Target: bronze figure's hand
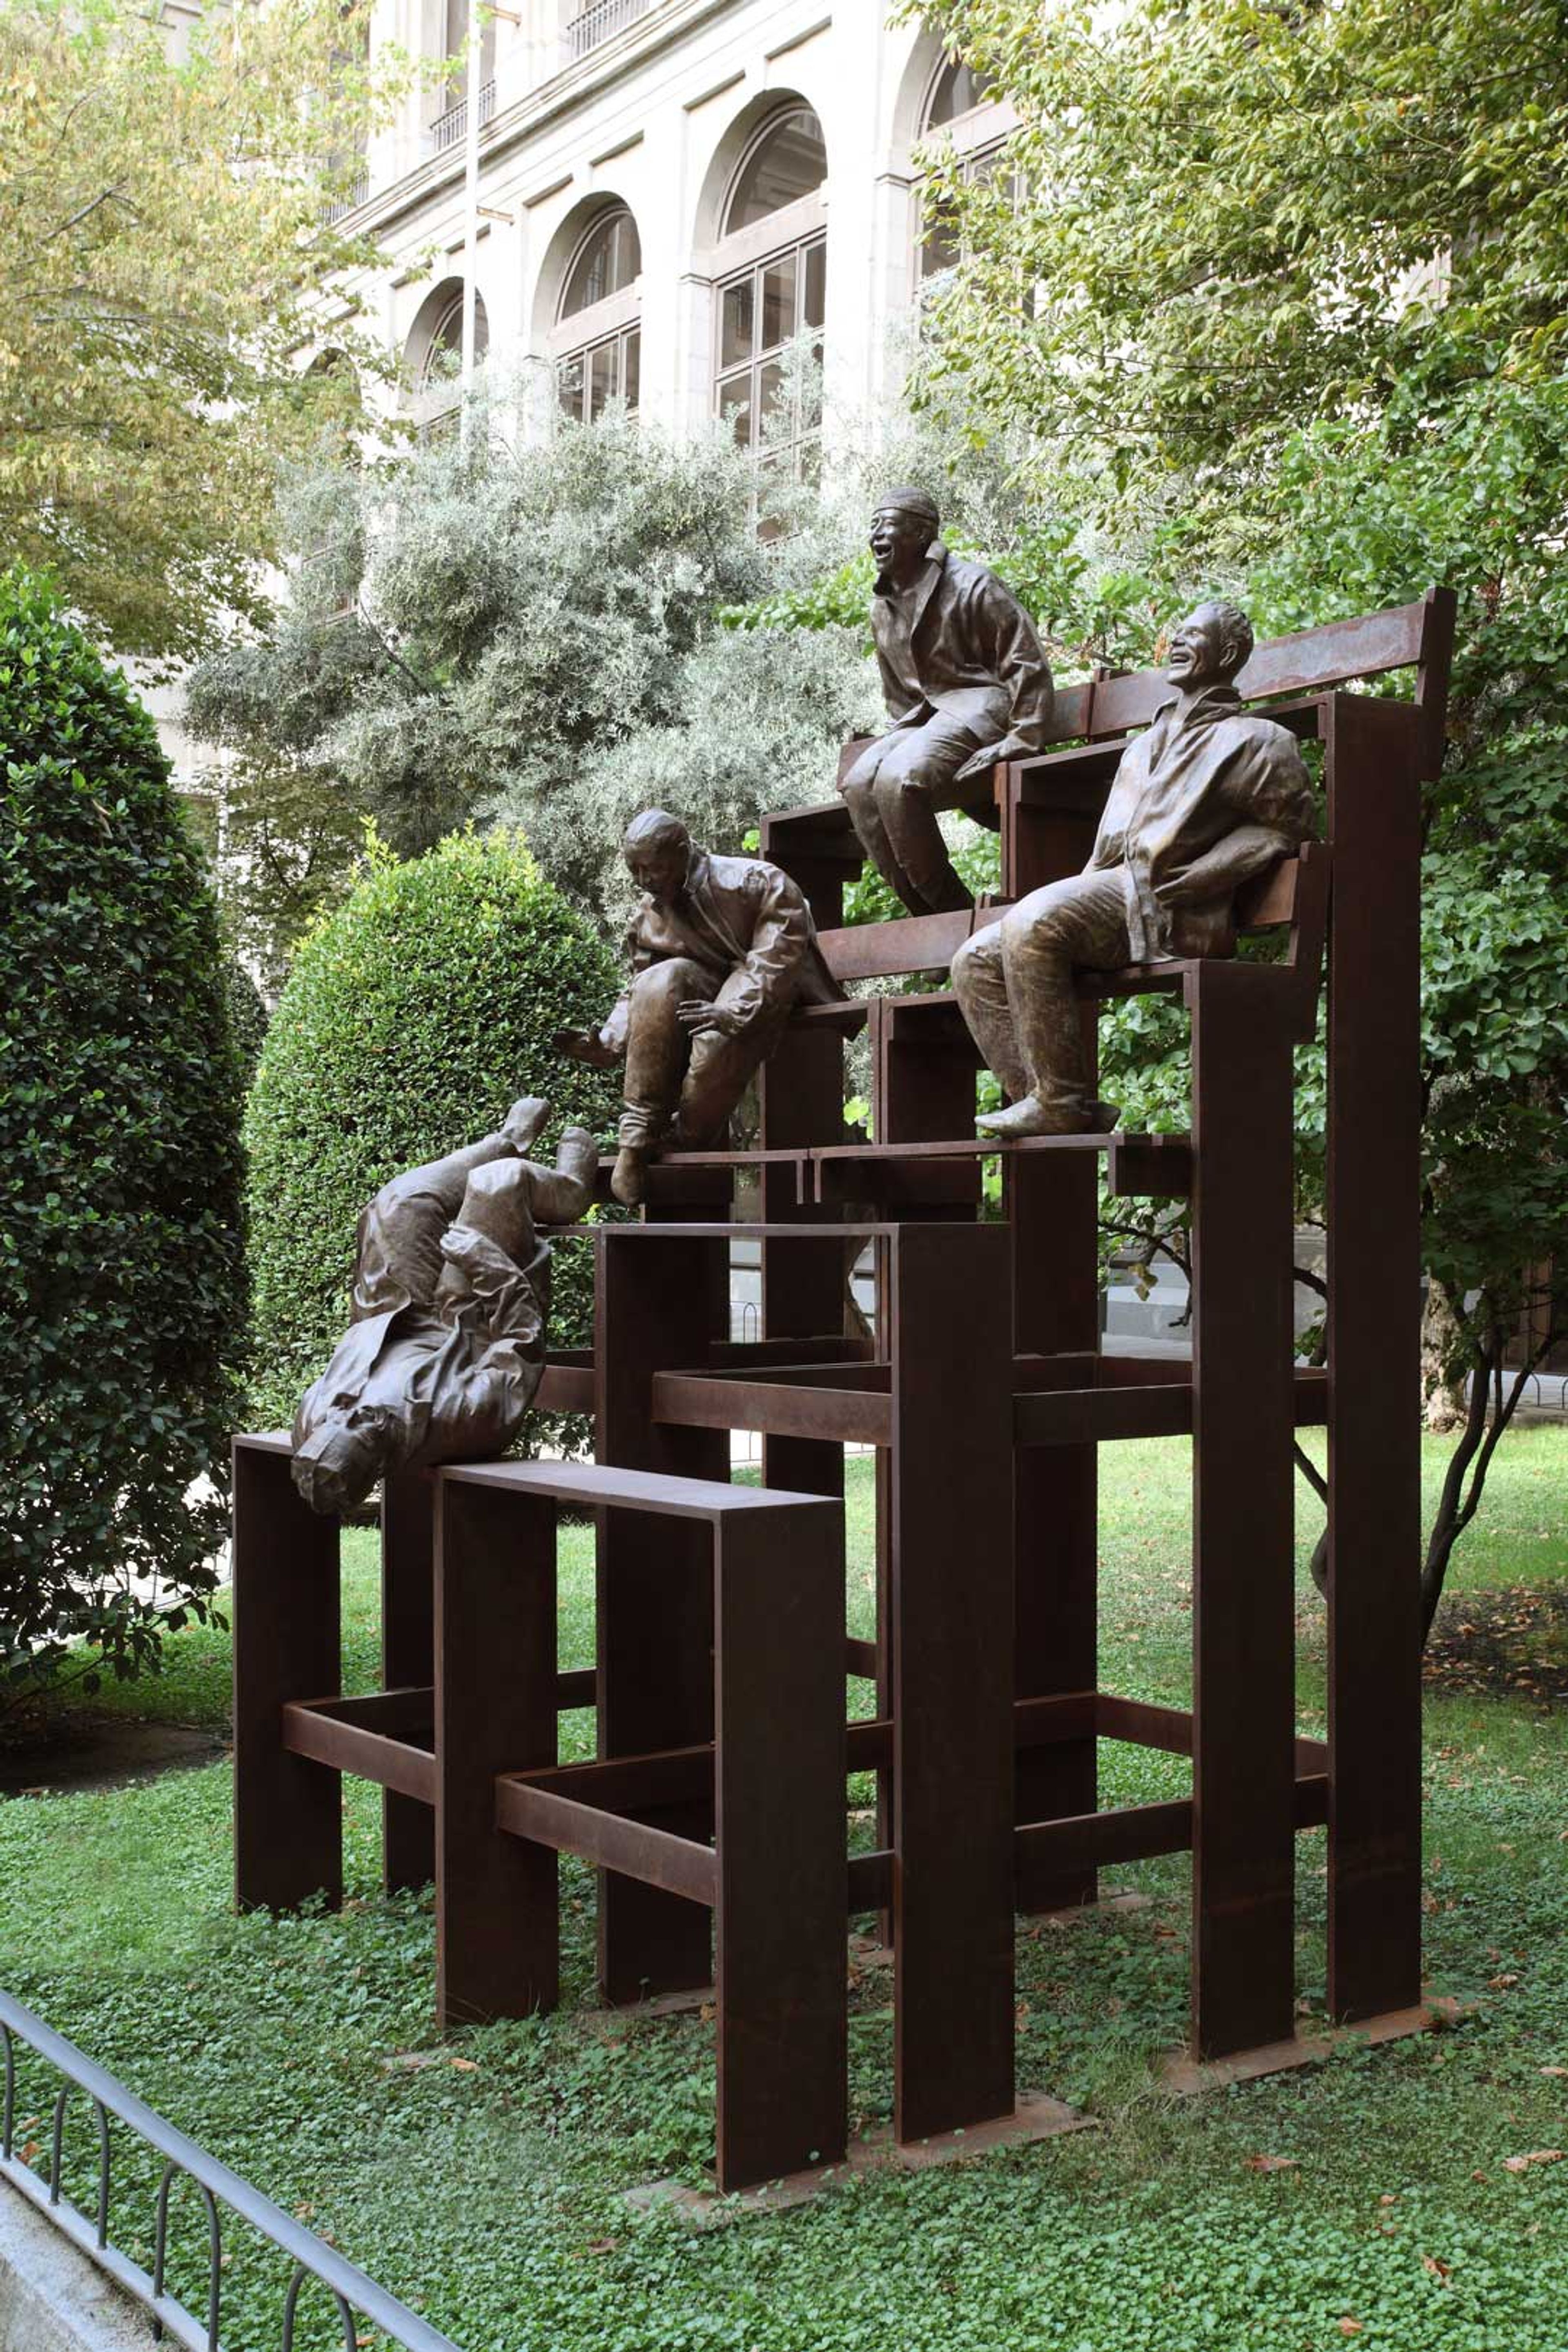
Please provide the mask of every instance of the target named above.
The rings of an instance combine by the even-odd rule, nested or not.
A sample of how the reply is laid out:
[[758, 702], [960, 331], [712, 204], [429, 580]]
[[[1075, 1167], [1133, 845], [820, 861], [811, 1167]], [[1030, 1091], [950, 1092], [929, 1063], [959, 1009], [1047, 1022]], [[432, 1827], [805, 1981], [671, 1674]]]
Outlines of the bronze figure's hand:
[[677, 1017], [687, 1035], [695, 1036], [707, 1033], [715, 1033], [731, 1038], [740, 1035], [745, 1024], [733, 1009], [695, 999], [681, 1002], [677, 1008]]
[[983, 746], [970, 756], [959, 769], [954, 779], [955, 785], [976, 781], [1007, 761], [1031, 756], [1029, 748], [1012, 734], [1007, 734], [998, 741]]
[[599, 1033], [563, 1029], [553, 1032], [552, 1042], [557, 1049], [591, 1066], [604, 1068], [615, 1066], [620, 1056], [605, 1044]]

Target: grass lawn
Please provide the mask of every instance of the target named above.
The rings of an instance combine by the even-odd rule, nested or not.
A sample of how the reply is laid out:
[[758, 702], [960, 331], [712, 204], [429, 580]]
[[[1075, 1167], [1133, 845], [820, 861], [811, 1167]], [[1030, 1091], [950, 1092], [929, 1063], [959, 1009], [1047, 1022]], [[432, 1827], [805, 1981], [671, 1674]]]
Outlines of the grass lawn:
[[[236, 1919], [228, 1909], [230, 1772], [224, 1763], [97, 1795], [17, 1798], [0, 1805], [0, 1981], [474, 2352], [830, 2352], [1058, 2347], [1072, 2352], [1568, 2352], [1568, 2158], [1509, 2171], [1507, 2158], [1568, 2147], [1568, 1720], [1521, 1683], [1568, 1588], [1568, 1431], [1535, 1427], [1507, 1441], [1479, 1522], [1461, 1546], [1426, 1709], [1426, 1938], [1432, 1987], [1473, 2005], [1459, 2029], [1187, 2104], [1163, 2093], [1150, 2065], [1184, 2030], [1188, 1864], [1182, 1857], [1111, 1874], [1152, 1898], [1146, 1907], [1019, 1925], [1019, 2081], [1086, 2106], [1098, 2130], [920, 2176], [865, 2176], [789, 2214], [700, 2232], [670, 2212], [633, 2213], [619, 2192], [661, 2175], [699, 2182], [711, 2152], [712, 2037], [701, 2020], [628, 2021], [591, 2006], [591, 1874], [567, 1864], [569, 1990], [561, 2012], [437, 2045], [431, 2029], [432, 1919], [426, 1900], [378, 1896], [375, 1792], [348, 1786], [349, 1903], [342, 1916]], [[1188, 1447], [1169, 1440], [1103, 1452], [1104, 1686], [1180, 1704], [1189, 1688]], [[112, 1695], [114, 1708], [188, 1723], [220, 1722], [226, 1705], [226, 1638], [197, 1628], [174, 1638], [163, 1679]], [[889, 1982], [868, 1969], [851, 1995], [852, 2111], [858, 2129], [885, 2122], [891, 2104]], [[262, 2352], [279, 2340], [279, 2271], [236, 2239], [225, 2352]], [[344, 1602], [351, 1688], [374, 1684], [373, 1539], [350, 1538]], [[1323, 1842], [1298, 1841], [1300, 1997], [1323, 1998]], [[1102, 1802], [1181, 1793], [1183, 1761], [1104, 1744]], [[566, 1534], [562, 1663], [586, 1664], [592, 1648], [589, 1537]], [[1303, 1571], [1299, 1596], [1300, 1722], [1321, 1723], [1323, 1611]], [[869, 1629], [870, 1465], [851, 1465], [850, 1615]], [[184, 2291], [197, 2297], [201, 2229], [193, 2200], [181, 2249]], [[312, 2313], [300, 2352], [342, 2344], [328, 2316]], [[89, 2125], [76, 2121], [76, 2189], [86, 2196]], [[41, 2080], [22, 2067], [22, 2115], [44, 2114]], [[1468, 1658], [1461, 1623], [1480, 1628], [1483, 1666]], [[151, 2220], [151, 2176], [125, 2210]], [[1303, 1494], [1302, 1559], [1318, 1517]], [[566, 1717], [565, 1738], [580, 1749], [587, 1719]], [[1447, 1449], [1429, 1447], [1429, 1491]]]

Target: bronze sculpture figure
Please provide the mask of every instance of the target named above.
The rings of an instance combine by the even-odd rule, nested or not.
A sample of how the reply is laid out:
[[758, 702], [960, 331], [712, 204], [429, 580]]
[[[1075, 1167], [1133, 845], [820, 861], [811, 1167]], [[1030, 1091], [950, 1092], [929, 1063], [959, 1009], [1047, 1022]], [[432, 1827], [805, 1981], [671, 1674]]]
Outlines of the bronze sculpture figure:
[[1081, 1018], [1074, 990], [1074, 971], [1113, 970], [1162, 958], [1223, 955], [1233, 949], [1236, 890], [1307, 838], [1313, 829], [1310, 784], [1295, 740], [1282, 725], [1245, 711], [1233, 683], [1253, 649], [1251, 624], [1235, 604], [1203, 604], [1172, 634], [1165, 673], [1175, 691], [1121, 758], [1087, 868], [1026, 895], [995, 924], [968, 940], [952, 961], [952, 976], [962, 1011], [984, 1059], [1013, 1098], [1009, 1107], [977, 1122], [1000, 1137], [1105, 1131], [1116, 1123], [1116, 1107], [1089, 1100]]
[[719, 856], [694, 845], [681, 820], [656, 808], [637, 816], [622, 843], [626, 864], [643, 895], [628, 926], [625, 947], [632, 975], [628, 987], [597, 1033], [560, 1032], [562, 1048], [600, 1067], [625, 1059], [624, 1106], [611, 1190], [625, 1205], [637, 1205], [646, 1195], [646, 1165], [666, 1139], [692, 1150], [721, 1144], [734, 1107], [796, 1001], [828, 1001], [843, 994], [822, 960], [810, 911], [797, 884], [762, 858]]
[[413, 1465], [500, 1455], [513, 1438], [538, 1386], [544, 1364], [551, 1252], [535, 1225], [572, 1223], [593, 1199], [598, 1146], [585, 1129], [567, 1128], [552, 1171], [524, 1157], [548, 1115], [548, 1103], [526, 1097], [514, 1104], [501, 1129], [436, 1162], [405, 1171], [383, 1187], [360, 1217], [352, 1323], [327, 1367], [298, 1407], [292, 1433], [294, 1485], [316, 1511], [338, 1515], [360, 1503], [381, 1476]]
[[983, 565], [956, 557], [935, 541], [941, 520], [935, 499], [915, 488], [892, 488], [879, 501], [868, 537], [879, 568], [870, 607], [873, 634], [891, 729], [863, 751], [839, 784], [864, 850], [904, 906], [916, 915], [968, 907], [973, 898], [952, 865], [937, 820], [937, 812], [961, 805], [974, 780], [995, 763], [1041, 749], [1054, 698], [1050, 670], [1032, 623], [1005, 583]]

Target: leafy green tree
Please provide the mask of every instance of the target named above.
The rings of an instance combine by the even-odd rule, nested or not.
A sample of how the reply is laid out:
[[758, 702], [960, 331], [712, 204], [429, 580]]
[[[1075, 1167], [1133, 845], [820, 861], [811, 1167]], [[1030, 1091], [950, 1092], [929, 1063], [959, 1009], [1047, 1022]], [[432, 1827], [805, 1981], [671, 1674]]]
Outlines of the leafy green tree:
[[[1568, 574], [1562, 557], [1568, 526], [1568, 223], [1560, 196], [1568, 127], [1568, 59], [1557, 8], [1533, 0], [1503, 16], [1469, 0], [1374, 0], [1354, 10], [1262, 8], [1244, 0], [1134, 0], [1113, 16], [1032, 0], [931, 0], [925, 13], [1016, 100], [1016, 180], [973, 185], [937, 161], [933, 198], [954, 212], [965, 257], [936, 303], [919, 396], [967, 400], [975, 429], [1033, 434], [1037, 471], [1134, 554], [1152, 610], [1170, 614], [1195, 588], [1239, 593], [1265, 634], [1407, 600], [1438, 579], [1461, 592], [1447, 758], [1427, 796], [1423, 946], [1427, 1386], [1459, 1430], [1423, 1568], [1428, 1622], [1456, 1541], [1479, 1506], [1489, 1464], [1535, 1366], [1568, 1330]], [[1180, 1030], [1165, 1010], [1126, 1008], [1107, 1027], [1109, 1088], [1154, 1125], [1185, 1119]], [[1300, 1070], [1298, 1175], [1302, 1221], [1321, 1217], [1321, 1062], [1308, 1054]], [[1142, 592], [1108, 631], [1110, 659], [1148, 658]], [[1118, 1237], [1146, 1253], [1159, 1236], [1148, 1228]]]
[[[521, 825], [550, 877], [584, 908], [615, 908], [625, 892], [616, 847], [625, 816], [650, 801], [668, 799], [700, 833], [734, 843], [767, 806], [832, 788], [835, 746], [865, 715], [867, 675], [856, 635], [832, 629], [810, 646], [795, 631], [724, 632], [719, 614], [757, 595], [779, 574], [780, 559], [759, 547], [749, 509], [752, 477], [744, 457], [715, 436], [681, 447], [634, 418], [608, 416], [591, 427], [563, 424], [544, 445], [526, 445], [506, 427], [517, 388], [499, 380], [481, 402], [468, 445], [432, 440], [375, 469], [330, 466], [297, 472], [285, 486], [284, 532], [294, 559], [290, 600], [266, 632], [241, 637], [198, 667], [187, 689], [187, 724], [238, 762], [228, 788], [243, 824], [273, 825], [298, 877], [329, 890], [366, 814], [401, 854], [417, 854], [472, 817]], [[293, 911], [284, 899], [277, 931], [285, 948]]]
[[117, 672], [108, 671], [47, 586], [16, 570], [0, 585], [0, 1676], [15, 1696], [58, 1675], [72, 1643], [85, 1643], [89, 1690], [100, 1663], [122, 1677], [156, 1664], [163, 1630], [206, 1614], [226, 1520], [227, 1455], [244, 1306], [239, 1123], [243, 1068], [233, 1041], [215, 910], [199, 855], [177, 809], [153, 722]]
[[348, 365], [302, 372], [298, 352], [320, 339], [320, 293], [332, 274], [369, 255], [324, 219], [359, 166], [366, 127], [392, 91], [395, 71], [361, 63], [370, 0], [288, 0], [211, 9], [179, 40], [141, 0], [10, 0], [0, 15], [0, 538], [23, 559], [50, 570], [86, 622], [124, 653], [167, 660], [198, 653], [226, 613], [263, 610], [259, 566], [272, 556], [274, 463], [358, 415], [357, 371], [384, 365], [376, 341], [334, 303], [333, 340]]
[[[619, 982], [611, 951], [544, 878], [520, 836], [502, 829], [483, 836], [465, 831], [409, 862], [374, 843], [367, 870], [344, 903], [318, 924], [302, 945], [268, 1024], [246, 1114], [253, 1297], [251, 1414], [258, 1426], [287, 1425], [301, 1391], [319, 1375], [348, 1321], [359, 1212], [393, 1174], [455, 1150], [500, 1126], [511, 1102], [525, 1092], [549, 1097], [559, 1123], [606, 1127], [618, 1097], [613, 1080], [563, 1055], [552, 1043], [555, 1030], [604, 1019]], [[592, 1275], [580, 1246], [557, 1252], [551, 1324], [555, 1345], [584, 1344], [591, 1337]]]

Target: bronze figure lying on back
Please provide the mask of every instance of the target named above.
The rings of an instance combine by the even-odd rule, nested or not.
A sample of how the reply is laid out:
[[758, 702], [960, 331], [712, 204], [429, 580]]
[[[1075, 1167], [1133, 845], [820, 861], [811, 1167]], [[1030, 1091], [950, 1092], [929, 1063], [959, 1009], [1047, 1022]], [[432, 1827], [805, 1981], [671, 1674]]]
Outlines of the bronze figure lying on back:
[[626, 929], [626, 952], [632, 974], [626, 989], [597, 1033], [560, 1032], [555, 1041], [563, 1049], [599, 1067], [625, 1061], [624, 1106], [611, 1188], [617, 1201], [635, 1206], [646, 1196], [646, 1165], [666, 1141], [689, 1149], [723, 1145], [731, 1115], [752, 1073], [772, 1049], [795, 1003], [835, 1000], [843, 994], [823, 961], [809, 908], [798, 886], [777, 867], [760, 858], [715, 855], [694, 845], [683, 823], [664, 811], [649, 810], [634, 818], [623, 840], [625, 861], [643, 894]]
[[1245, 614], [1229, 603], [1199, 605], [1171, 635], [1166, 674], [1174, 690], [1121, 760], [1089, 864], [1082, 872], [1034, 891], [959, 949], [951, 971], [959, 1003], [983, 1056], [1012, 1098], [1008, 1108], [978, 1122], [1001, 1138], [1104, 1131], [1116, 1123], [1116, 1108], [1088, 1099], [1088, 1072], [1075, 974], [1081, 970], [1110, 971], [1163, 958], [1224, 955], [1233, 950], [1236, 891], [1308, 838], [1314, 828], [1310, 783], [1295, 739], [1282, 725], [1245, 710], [1234, 682], [1253, 650], [1253, 631]]
[[553, 1171], [524, 1157], [549, 1114], [548, 1103], [526, 1097], [514, 1104], [501, 1129], [436, 1162], [405, 1171], [384, 1185], [360, 1217], [352, 1323], [327, 1367], [298, 1407], [292, 1435], [294, 1484], [309, 1504], [322, 1514], [341, 1514], [360, 1503], [380, 1478], [398, 1470], [438, 1462], [490, 1458], [506, 1451], [535, 1394], [544, 1365], [551, 1251], [536, 1227], [574, 1223], [593, 1198], [598, 1152], [595, 1139], [582, 1127], [565, 1129]]

